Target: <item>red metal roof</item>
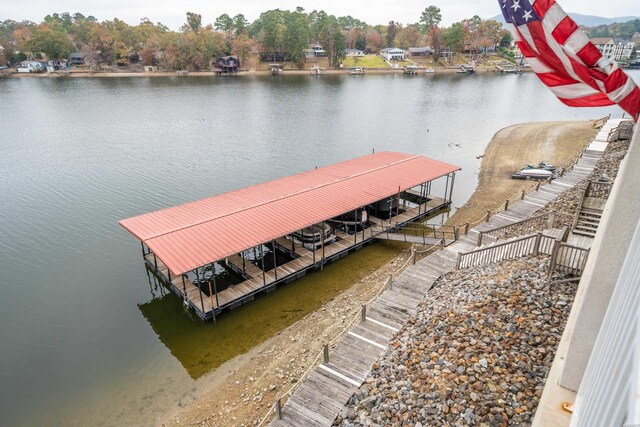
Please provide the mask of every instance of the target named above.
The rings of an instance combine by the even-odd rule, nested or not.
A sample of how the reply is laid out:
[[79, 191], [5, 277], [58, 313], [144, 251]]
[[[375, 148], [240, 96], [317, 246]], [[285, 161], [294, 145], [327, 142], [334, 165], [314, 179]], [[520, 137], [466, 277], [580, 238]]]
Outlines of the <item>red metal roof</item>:
[[119, 223], [150, 248], [176, 276], [186, 272], [322, 221], [354, 210], [398, 193], [398, 188], [405, 190], [461, 169], [455, 166], [420, 156], [391, 152], [380, 152], [208, 198], [122, 220]]

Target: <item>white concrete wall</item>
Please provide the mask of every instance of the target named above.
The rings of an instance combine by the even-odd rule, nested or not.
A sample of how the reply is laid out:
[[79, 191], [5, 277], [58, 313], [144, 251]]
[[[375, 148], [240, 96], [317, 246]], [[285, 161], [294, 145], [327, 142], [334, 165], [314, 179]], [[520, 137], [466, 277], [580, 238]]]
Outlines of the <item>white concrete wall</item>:
[[559, 385], [574, 391], [578, 390], [612, 294], [632, 239], [633, 233], [640, 219], [640, 133], [637, 126], [628, 152], [622, 163], [609, 199], [605, 207], [601, 222], [588, 259], [565, 331], [565, 336], [569, 336], [569, 344]]

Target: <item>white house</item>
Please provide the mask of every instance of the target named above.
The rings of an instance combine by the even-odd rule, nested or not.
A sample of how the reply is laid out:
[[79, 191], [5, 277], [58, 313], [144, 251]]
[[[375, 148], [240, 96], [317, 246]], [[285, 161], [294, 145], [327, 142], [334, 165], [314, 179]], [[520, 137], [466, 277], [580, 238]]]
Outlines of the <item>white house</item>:
[[628, 43], [623, 43], [621, 42], [615, 45], [614, 58], [616, 61], [620, 61], [625, 62], [630, 60], [632, 55], [635, 44], [630, 42]]
[[24, 61], [20, 63], [20, 65], [17, 70], [20, 73], [35, 73], [44, 71], [44, 67], [41, 62], [35, 61]]
[[614, 57], [616, 45], [615, 44], [613, 38], [609, 37], [602, 38], [594, 38], [590, 41], [599, 49], [603, 56], [609, 59], [615, 59]]
[[344, 50], [346, 57], [361, 57], [365, 55], [364, 51], [357, 49], [351, 49], [349, 48]]
[[386, 59], [390, 61], [399, 60], [404, 60], [405, 58], [405, 51], [401, 49], [397, 48], [385, 48], [380, 51], [380, 55]]
[[606, 37], [604, 38], [594, 38], [590, 40], [600, 51], [604, 57], [617, 61], [621, 61], [625, 62], [630, 59], [634, 48], [634, 43], [626, 43], [620, 42], [616, 44], [612, 37]]

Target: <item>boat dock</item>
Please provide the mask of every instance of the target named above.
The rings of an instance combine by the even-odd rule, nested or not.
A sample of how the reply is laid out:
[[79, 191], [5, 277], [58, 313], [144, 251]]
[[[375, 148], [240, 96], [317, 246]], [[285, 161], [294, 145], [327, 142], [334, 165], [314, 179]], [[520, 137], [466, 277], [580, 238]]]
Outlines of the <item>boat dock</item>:
[[[227, 311], [253, 300], [258, 294], [271, 292], [280, 284], [288, 283], [305, 275], [310, 269], [322, 269], [324, 265], [377, 240], [383, 239], [425, 244], [446, 243], [455, 240], [455, 236], [435, 235], [423, 230], [421, 234], [402, 234], [402, 228], [418, 219], [432, 216], [450, 206], [455, 174], [460, 168], [423, 157], [394, 153], [378, 153], [225, 194], [124, 220], [119, 223], [140, 240], [146, 267], [176, 294], [203, 319], [210, 320]], [[431, 194], [437, 186], [440, 195]], [[322, 228], [313, 228], [315, 224], [323, 224]], [[433, 187], [433, 181], [444, 181]]]

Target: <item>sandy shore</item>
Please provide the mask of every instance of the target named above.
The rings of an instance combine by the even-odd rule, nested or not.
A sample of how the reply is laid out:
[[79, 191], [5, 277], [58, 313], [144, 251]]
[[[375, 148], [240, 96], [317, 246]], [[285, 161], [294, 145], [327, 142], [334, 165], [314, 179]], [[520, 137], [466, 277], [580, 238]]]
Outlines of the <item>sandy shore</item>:
[[[213, 372], [198, 380], [190, 394], [176, 399], [176, 406], [158, 420], [158, 425], [203, 425], [210, 426], [251, 425], [266, 415], [275, 398], [288, 390], [316, 360], [324, 344], [339, 334], [358, 313], [360, 305], [372, 298], [383, 285], [388, 273], [395, 270], [408, 258], [408, 248], [399, 257], [323, 306], [244, 355], [232, 359]], [[542, 160], [567, 167], [595, 134], [592, 122], [547, 122], [517, 125], [502, 130], [496, 134], [486, 150], [481, 169], [478, 188], [467, 204], [450, 219], [450, 223], [460, 224], [481, 217], [488, 209], [495, 210], [508, 198], [513, 199], [521, 190], [534, 186], [531, 182], [511, 180], [509, 175], [520, 166]]]
[[480, 171], [478, 185], [470, 200], [449, 219], [448, 225], [462, 225], [467, 222], [474, 223], [481, 219], [489, 210], [495, 212], [503, 206], [506, 199], [512, 200], [520, 195], [522, 190], [529, 192], [536, 186], [536, 182], [510, 179], [511, 174], [528, 164], [536, 164], [542, 161], [561, 167], [569, 167], [577, 155], [586, 147], [597, 132], [593, 127], [593, 122], [584, 122], [542, 122], [521, 124], [502, 129], [495, 135], [485, 151]]

